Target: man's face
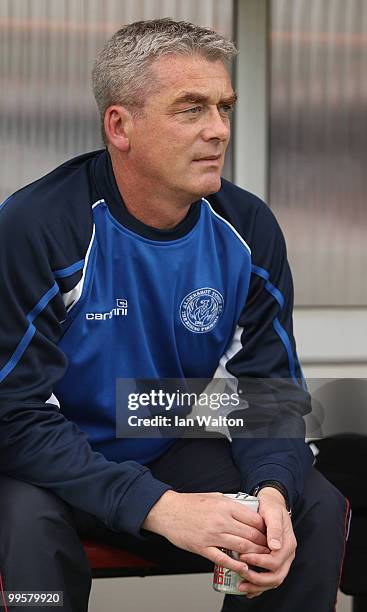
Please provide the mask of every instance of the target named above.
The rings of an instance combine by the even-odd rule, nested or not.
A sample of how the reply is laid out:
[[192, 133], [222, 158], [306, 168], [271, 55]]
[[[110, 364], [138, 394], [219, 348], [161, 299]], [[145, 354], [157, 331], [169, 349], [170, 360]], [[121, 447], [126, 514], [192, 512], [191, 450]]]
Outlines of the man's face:
[[153, 77], [157, 82], [157, 91], [146, 99], [142, 115], [134, 119], [130, 137], [129, 163], [139, 178], [150, 188], [162, 193], [191, 201], [220, 189], [220, 176], [230, 135], [230, 114], [235, 101], [235, 97], [227, 70], [221, 61], [209, 61], [199, 56], [190, 57], [170, 55], [158, 60], [152, 66]]

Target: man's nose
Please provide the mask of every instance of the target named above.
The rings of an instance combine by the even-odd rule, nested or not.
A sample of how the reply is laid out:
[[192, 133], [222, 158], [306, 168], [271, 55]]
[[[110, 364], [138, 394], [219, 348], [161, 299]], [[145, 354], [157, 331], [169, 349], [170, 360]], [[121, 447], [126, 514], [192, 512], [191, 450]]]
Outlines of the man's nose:
[[207, 119], [205, 127], [202, 130], [202, 135], [203, 139], [207, 141], [212, 139], [216, 139], [222, 141], [227, 141], [230, 135], [230, 125], [228, 117], [224, 116], [219, 112], [218, 108], [215, 108], [210, 110], [212, 111], [207, 114], [206, 119]]

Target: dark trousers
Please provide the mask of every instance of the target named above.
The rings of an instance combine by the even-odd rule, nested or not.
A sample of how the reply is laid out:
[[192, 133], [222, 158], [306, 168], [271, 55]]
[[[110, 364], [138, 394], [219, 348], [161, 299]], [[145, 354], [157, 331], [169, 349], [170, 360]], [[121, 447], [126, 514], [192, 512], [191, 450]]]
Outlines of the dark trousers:
[[[6, 476], [0, 476], [0, 568], [3, 589], [10, 591], [45, 590], [64, 591], [64, 612], [86, 612], [91, 584], [90, 569], [80, 539], [84, 537], [101, 540], [134, 552], [148, 559], [168, 561], [175, 566], [206, 570], [214, 567], [210, 561], [176, 547], [160, 536], [153, 534], [146, 540], [140, 540], [128, 534], [113, 532], [93, 516], [70, 506], [50, 491]], [[344, 551], [346, 527], [348, 523], [348, 505], [341, 493], [313, 468], [306, 482], [303, 497], [294, 509], [292, 518], [298, 545], [295, 558], [284, 584], [249, 601], [245, 596], [225, 596], [222, 612], [246, 611], [261, 612], [333, 612], [335, 604]], [[148, 465], [155, 477], [171, 485], [177, 492], [236, 492], [241, 490], [241, 477], [232, 460], [230, 446], [227, 439], [184, 439], [177, 441], [163, 456]], [[22, 612], [23, 607], [11, 607], [12, 612]], [[160, 609], [158, 600], [150, 609]], [[34, 612], [43, 608], [33, 607]]]

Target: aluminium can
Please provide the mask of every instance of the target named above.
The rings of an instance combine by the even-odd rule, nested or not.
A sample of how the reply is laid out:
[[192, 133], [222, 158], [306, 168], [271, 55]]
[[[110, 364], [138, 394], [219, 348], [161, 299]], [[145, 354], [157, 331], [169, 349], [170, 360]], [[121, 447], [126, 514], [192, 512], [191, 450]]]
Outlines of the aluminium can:
[[[216, 564], [214, 568], [213, 583], [213, 587], [215, 590], [225, 594], [229, 594], [244, 595], [244, 593], [238, 590], [238, 586], [244, 579], [241, 575], [221, 565]], [[258, 498], [242, 492], [235, 494], [223, 494], [227, 497], [245, 505], [251, 510], [258, 512], [259, 501]], [[223, 548], [220, 549], [233, 559], [238, 560], [240, 555], [235, 551], [230, 550]]]

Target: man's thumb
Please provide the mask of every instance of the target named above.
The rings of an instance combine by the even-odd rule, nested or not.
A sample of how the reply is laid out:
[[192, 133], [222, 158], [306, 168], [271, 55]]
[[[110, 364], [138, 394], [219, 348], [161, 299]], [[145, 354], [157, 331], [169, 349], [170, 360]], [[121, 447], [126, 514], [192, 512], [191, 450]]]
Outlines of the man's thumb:
[[282, 544], [282, 528], [272, 527], [267, 529], [267, 539], [268, 545], [271, 550], [278, 550], [281, 548]]

